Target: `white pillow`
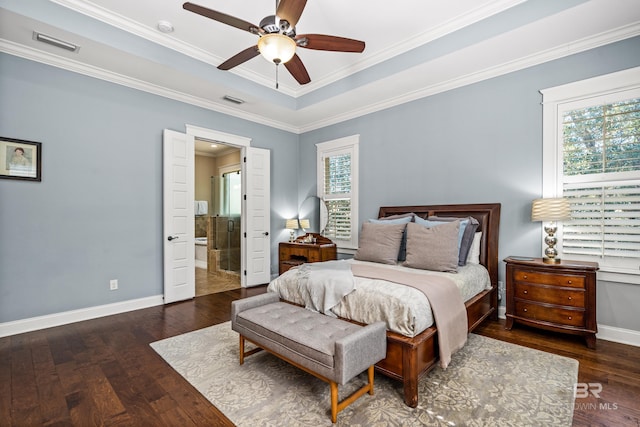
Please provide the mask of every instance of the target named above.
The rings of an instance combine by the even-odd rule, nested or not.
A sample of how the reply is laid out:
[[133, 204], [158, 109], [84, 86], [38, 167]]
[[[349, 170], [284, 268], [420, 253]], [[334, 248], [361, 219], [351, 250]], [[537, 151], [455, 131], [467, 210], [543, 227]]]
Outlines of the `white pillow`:
[[467, 258], [467, 263], [480, 264], [479, 256], [480, 258], [480, 245], [482, 234], [482, 232], [476, 232]]

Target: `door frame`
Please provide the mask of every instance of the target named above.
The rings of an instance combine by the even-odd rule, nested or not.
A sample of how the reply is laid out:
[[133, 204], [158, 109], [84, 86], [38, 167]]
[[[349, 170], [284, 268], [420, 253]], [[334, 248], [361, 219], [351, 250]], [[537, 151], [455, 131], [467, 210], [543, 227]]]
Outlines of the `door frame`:
[[[187, 135], [192, 135], [196, 139], [202, 139], [219, 142], [224, 144], [233, 146], [241, 149], [241, 156], [245, 155], [244, 150], [251, 145], [252, 138], [231, 134], [188, 124], [185, 125]], [[246, 268], [246, 246], [245, 239], [241, 239], [241, 287], [246, 287], [247, 283], [246, 276], [242, 273]], [[241, 213], [241, 233], [243, 232], [246, 222], [246, 213], [243, 209]], [[243, 193], [246, 191], [243, 187]]]

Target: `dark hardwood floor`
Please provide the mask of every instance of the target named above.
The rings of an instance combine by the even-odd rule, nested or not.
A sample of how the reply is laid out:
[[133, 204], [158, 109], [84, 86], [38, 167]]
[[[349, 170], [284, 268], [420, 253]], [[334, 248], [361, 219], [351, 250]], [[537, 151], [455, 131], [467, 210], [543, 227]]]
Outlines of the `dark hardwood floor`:
[[[198, 297], [193, 300], [136, 311], [0, 339], [0, 426], [79, 426], [102, 425], [158, 426], [230, 426], [234, 425], [158, 356], [148, 345], [152, 342], [229, 320], [231, 300], [265, 292], [263, 287], [234, 290]], [[576, 399], [574, 426], [627, 426], [640, 427], [640, 348], [599, 340], [597, 350], [588, 350], [580, 338], [555, 334], [517, 326], [511, 331], [504, 330], [503, 323], [490, 321], [478, 328], [476, 333], [577, 359], [580, 363], [579, 382], [603, 384], [599, 400], [594, 397]]]

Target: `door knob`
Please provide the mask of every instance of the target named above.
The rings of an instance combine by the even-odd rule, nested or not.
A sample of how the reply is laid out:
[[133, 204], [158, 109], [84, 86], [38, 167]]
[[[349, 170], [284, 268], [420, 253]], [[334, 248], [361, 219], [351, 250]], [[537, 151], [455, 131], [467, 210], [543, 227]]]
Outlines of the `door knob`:
[[264, 234], [262, 235], [268, 236], [269, 234], [269, 232], [267, 231], [262, 233]]
[[171, 240], [177, 239], [180, 237], [178, 236], [169, 236], [168, 239], [168, 241], [173, 241]]

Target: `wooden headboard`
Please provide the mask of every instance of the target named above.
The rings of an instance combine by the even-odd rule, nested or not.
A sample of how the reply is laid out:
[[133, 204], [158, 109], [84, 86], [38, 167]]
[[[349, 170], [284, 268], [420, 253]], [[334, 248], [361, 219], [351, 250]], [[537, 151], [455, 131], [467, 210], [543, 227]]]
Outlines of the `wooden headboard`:
[[477, 231], [482, 231], [481, 247], [480, 252], [480, 263], [486, 267], [489, 272], [492, 284], [497, 290], [498, 274], [498, 252], [500, 213], [501, 204], [497, 203], [489, 204], [464, 204], [442, 205], [397, 206], [380, 207], [378, 217], [385, 217], [400, 214], [409, 213], [413, 213], [425, 219], [429, 216], [454, 217], [466, 217], [470, 216], [476, 218], [479, 223], [479, 227]]

